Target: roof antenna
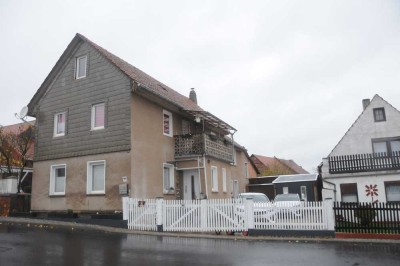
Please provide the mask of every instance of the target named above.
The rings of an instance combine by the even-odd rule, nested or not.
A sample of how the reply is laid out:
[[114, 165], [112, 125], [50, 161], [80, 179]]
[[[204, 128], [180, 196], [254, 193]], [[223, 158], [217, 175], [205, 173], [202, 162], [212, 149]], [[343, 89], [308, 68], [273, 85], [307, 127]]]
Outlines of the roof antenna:
[[23, 106], [20, 112], [18, 113], [20, 114], [16, 113], [14, 114], [16, 118], [31, 125], [35, 125], [34, 124], [26, 120], [25, 117], [26, 117], [28, 112], [28, 108], [27, 106]]

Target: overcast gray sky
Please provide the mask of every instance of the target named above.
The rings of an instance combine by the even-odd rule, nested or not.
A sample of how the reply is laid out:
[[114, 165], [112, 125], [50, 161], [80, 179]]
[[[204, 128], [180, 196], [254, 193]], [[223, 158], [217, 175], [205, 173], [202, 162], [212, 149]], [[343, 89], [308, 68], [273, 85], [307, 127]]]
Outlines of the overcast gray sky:
[[294, 160], [311, 172], [333, 148], [362, 111], [361, 100], [378, 94], [399, 109], [400, 103], [400, 1], [264, 1], [131, 1], [82, 1], [24, 1], [0, 0], [0, 87], [0, 124], [5, 125], [19, 122], [14, 116], [32, 97], [77, 32], [81, 33], [96, 43], [184, 95], [188, 95], [191, 87], [196, 88], [199, 105], [238, 129], [235, 139], [247, 148], [249, 153]]

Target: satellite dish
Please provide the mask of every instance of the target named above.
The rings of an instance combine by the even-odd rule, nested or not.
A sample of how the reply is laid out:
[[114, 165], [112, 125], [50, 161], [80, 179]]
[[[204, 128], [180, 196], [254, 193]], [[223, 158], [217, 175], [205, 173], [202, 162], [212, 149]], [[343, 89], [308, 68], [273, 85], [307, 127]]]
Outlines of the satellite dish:
[[25, 118], [28, 112], [28, 108], [29, 107], [26, 106], [22, 107], [21, 111], [19, 113], [19, 117], [21, 118]]

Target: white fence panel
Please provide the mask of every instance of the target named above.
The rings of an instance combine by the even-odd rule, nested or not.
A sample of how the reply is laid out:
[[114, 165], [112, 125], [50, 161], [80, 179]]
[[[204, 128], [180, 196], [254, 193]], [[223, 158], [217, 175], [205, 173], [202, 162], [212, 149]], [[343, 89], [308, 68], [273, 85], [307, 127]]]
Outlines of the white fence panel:
[[128, 209], [128, 229], [137, 230], [144, 230], [155, 231], [157, 230], [156, 221], [156, 199], [134, 199], [130, 198], [127, 203]]
[[256, 229], [286, 230], [327, 230], [328, 228], [326, 209], [323, 202], [303, 202], [298, 206], [277, 206], [273, 204], [259, 208], [261, 207], [255, 209], [255, 220], [254, 224]]
[[128, 228], [135, 230], [158, 230], [162, 224], [162, 231], [192, 232], [233, 231], [246, 231], [250, 229], [277, 230], [333, 230], [333, 210], [329, 210], [332, 206], [326, 202], [303, 202], [298, 206], [280, 206], [272, 203], [264, 204], [260, 204], [249, 201], [244, 202], [240, 199], [185, 200], [139, 199], [124, 199], [124, 216], [128, 216]]

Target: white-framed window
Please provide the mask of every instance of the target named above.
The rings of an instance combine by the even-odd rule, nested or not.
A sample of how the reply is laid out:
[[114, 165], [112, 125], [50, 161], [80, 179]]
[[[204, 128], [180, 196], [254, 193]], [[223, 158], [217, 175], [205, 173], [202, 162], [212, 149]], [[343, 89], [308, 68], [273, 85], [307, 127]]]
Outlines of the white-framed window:
[[163, 193], [166, 194], [170, 193], [174, 193], [175, 189], [174, 169], [174, 165], [165, 163], [163, 165]]
[[87, 74], [87, 56], [86, 55], [76, 58], [76, 77], [74, 78], [78, 79], [85, 78]]
[[383, 183], [385, 184], [386, 200], [388, 202], [394, 202], [399, 203], [400, 201], [400, 181], [388, 181]]
[[283, 194], [288, 194], [289, 192], [289, 191], [288, 187], [284, 187], [282, 188], [283, 190]]
[[173, 120], [172, 113], [166, 110], [163, 110], [163, 133], [164, 135], [172, 137], [173, 135]]
[[64, 164], [61, 164], [57, 165], [52, 165], [50, 169], [50, 186], [49, 191], [50, 195], [65, 195], [66, 177], [66, 165]]
[[245, 178], [248, 178], [249, 174], [248, 167], [248, 163], [246, 163], [248, 162], [244, 163], [244, 172]]
[[301, 193], [301, 200], [306, 201], [307, 201], [307, 188], [306, 186], [302, 186], [300, 187]]
[[234, 199], [235, 198], [237, 198], [239, 194], [239, 184], [238, 180], [233, 180], [232, 185], [232, 190]]
[[63, 112], [55, 114], [54, 119], [54, 137], [64, 136], [65, 135], [66, 127], [66, 112]]
[[105, 194], [105, 177], [106, 161], [104, 160], [101, 160], [97, 161], [89, 161], [87, 164], [87, 194]]
[[344, 202], [350, 202], [357, 203], [358, 201], [358, 194], [357, 183], [343, 183], [345, 184], [340, 184], [341, 197], [341, 201]]
[[96, 104], [92, 106], [91, 111], [91, 129], [94, 130], [104, 129], [105, 127], [105, 104], [103, 103], [99, 103], [101, 104]]
[[226, 178], [227, 180], [226, 173], [226, 168], [222, 168], [222, 178], [223, 192], [225, 192], [226, 194], [227, 190], [227, 182]]
[[216, 166], [211, 166], [211, 176], [212, 188], [212, 192], [218, 192], [218, 171]]

